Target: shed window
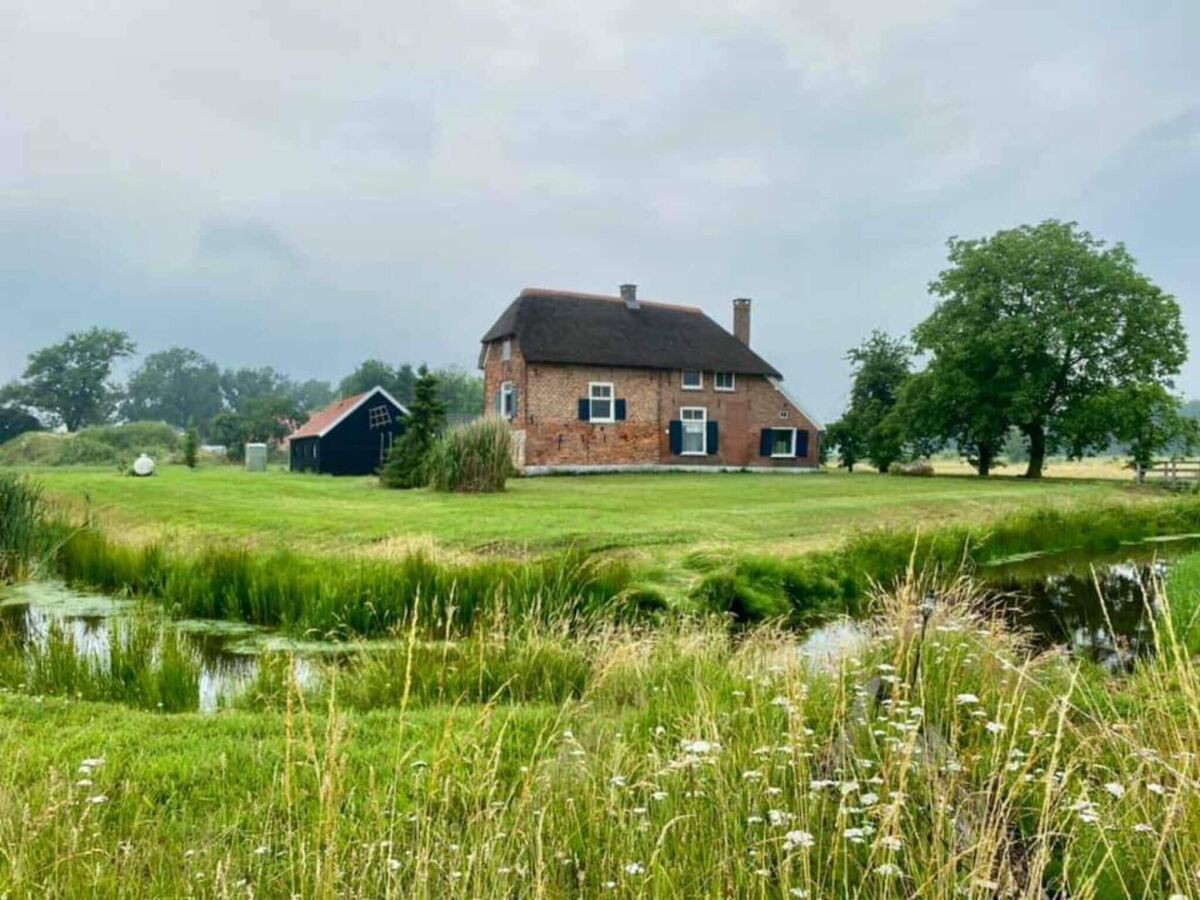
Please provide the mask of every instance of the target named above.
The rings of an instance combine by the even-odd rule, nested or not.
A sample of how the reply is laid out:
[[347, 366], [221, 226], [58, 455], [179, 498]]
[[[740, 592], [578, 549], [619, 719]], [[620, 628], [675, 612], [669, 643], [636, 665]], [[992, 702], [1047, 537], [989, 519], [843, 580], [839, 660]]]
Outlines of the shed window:
[[612, 383], [603, 383], [591, 382], [589, 386], [589, 421], [596, 422], [615, 422], [613, 399], [614, 395], [614, 387]]
[[389, 407], [386, 405], [379, 405], [370, 408], [368, 413], [369, 417], [369, 427], [373, 429], [387, 426], [392, 423], [392, 419]]
[[507, 338], [502, 341], [502, 361], [507, 361], [511, 360], [511, 352], [512, 348], [511, 343], [511, 339]]
[[703, 374], [702, 370], [682, 370], [682, 388], [686, 390], [699, 390], [703, 388]]
[[681, 455], [705, 455], [707, 451], [706, 432], [706, 407], [683, 407], [680, 411], [680, 419], [682, 423]]
[[714, 372], [714, 387], [716, 391], [731, 392], [735, 390], [735, 375], [731, 372]]
[[795, 457], [796, 428], [774, 428], [772, 432], [771, 457]]

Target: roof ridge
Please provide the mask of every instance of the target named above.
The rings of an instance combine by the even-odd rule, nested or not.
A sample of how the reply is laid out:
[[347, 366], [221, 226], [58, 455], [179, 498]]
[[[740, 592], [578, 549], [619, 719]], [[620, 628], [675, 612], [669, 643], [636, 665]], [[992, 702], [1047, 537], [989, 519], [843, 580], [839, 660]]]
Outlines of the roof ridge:
[[[521, 291], [519, 297], [564, 297], [575, 299], [595, 300], [623, 304], [624, 300], [619, 296], [598, 294], [547, 288], [527, 287]], [[646, 305], [703, 314], [700, 308], [693, 306], [638, 298], [639, 305]]]

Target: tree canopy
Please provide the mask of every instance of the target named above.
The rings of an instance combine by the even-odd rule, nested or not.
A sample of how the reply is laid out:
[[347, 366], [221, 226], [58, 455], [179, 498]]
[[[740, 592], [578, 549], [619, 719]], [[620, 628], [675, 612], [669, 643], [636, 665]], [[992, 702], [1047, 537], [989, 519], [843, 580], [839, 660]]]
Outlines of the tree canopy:
[[193, 424], [204, 428], [223, 407], [220, 370], [216, 364], [195, 351], [184, 347], [173, 348], [148, 355], [128, 380], [122, 412], [127, 419], [161, 421], [183, 428]]
[[847, 356], [852, 368], [852, 384], [848, 407], [842, 418], [829, 427], [826, 438], [838, 447], [842, 462], [850, 471], [861, 459], [866, 459], [881, 472], [886, 472], [891, 463], [902, 458], [905, 439], [904, 430], [891, 414], [911, 370], [911, 349], [906, 340], [894, 338], [876, 329], [859, 347], [849, 350]]
[[52, 423], [60, 423], [73, 432], [87, 425], [104, 423], [112, 416], [122, 395], [120, 388], [111, 379], [115, 362], [134, 353], [136, 348], [126, 333], [117, 329], [94, 328], [69, 334], [66, 339], [30, 354], [22, 379], [5, 387], [0, 399], [41, 414]]
[[407, 489], [423, 486], [427, 483], [426, 461], [435, 440], [445, 427], [446, 410], [441, 398], [439, 377], [421, 365], [414, 389], [414, 397], [408, 406], [409, 414], [405, 419], [405, 431], [396, 443], [380, 473], [382, 485], [392, 488]]
[[983, 240], [949, 240], [949, 266], [929, 286], [940, 302], [931, 316], [914, 329], [915, 348], [931, 357], [922, 386], [923, 402], [934, 431], [961, 440], [966, 447], [998, 446], [1010, 424], [1019, 428], [1029, 442], [1028, 477], [1040, 477], [1047, 453], [1059, 448], [1076, 455], [1104, 446], [1118, 429], [1113, 402], [1141, 402], [1160, 394], [1146, 390], [1155, 385], [1167, 390], [1186, 357], [1186, 339], [1176, 301], [1137, 270], [1135, 261], [1122, 244], [1108, 246], [1073, 223], [1050, 221], [1003, 231]]

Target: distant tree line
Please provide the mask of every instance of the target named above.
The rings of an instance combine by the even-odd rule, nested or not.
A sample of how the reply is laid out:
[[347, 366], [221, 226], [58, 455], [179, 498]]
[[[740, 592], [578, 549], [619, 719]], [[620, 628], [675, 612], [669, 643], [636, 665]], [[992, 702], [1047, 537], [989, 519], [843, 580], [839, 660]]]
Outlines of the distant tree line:
[[828, 427], [827, 440], [848, 469], [864, 461], [885, 473], [891, 465], [953, 448], [985, 477], [1003, 455], [1019, 455], [1027, 461], [1026, 477], [1041, 477], [1048, 454], [1059, 453], [1075, 458], [1119, 445], [1143, 466], [1164, 450], [1189, 453], [1198, 437], [1194, 405], [1185, 408], [1173, 392], [1174, 380], [1188, 354], [1177, 301], [1138, 271], [1134, 260], [1122, 244], [1109, 246], [1073, 224], [1053, 221], [1001, 231], [984, 240], [949, 240], [949, 266], [929, 285], [938, 305], [905, 339], [876, 331], [848, 354], [853, 373], [849, 402], [842, 418]]
[[[407, 407], [414, 399], [418, 377], [411, 364], [392, 365], [368, 358], [335, 387], [316, 378], [299, 382], [269, 367], [226, 369], [191, 348], [175, 347], [147, 355], [122, 385], [113, 377], [118, 360], [133, 356], [137, 348], [127, 333], [115, 329], [91, 328], [31, 354], [22, 377], [0, 389], [0, 443], [27, 431], [62, 426], [73, 432], [87, 426], [122, 421], [161, 421], [181, 429], [194, 429], [198, 438], [239, 450], [246, 442], [281, 440], [310, 413], [339, 397], [353, 395], [380, 384]], [[462, 369], [451, 367], [435, 371], [440, 403], [451, 414], [479, 414], [483, 409], [483, 379]]]

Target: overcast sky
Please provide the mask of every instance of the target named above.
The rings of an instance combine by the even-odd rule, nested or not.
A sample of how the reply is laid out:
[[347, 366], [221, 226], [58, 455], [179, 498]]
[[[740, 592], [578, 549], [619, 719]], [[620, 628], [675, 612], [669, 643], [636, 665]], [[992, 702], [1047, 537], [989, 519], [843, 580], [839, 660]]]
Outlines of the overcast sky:
[[[753, 297], [753, 343], [814, 413], [833, 416], [848, 389], [844, 352], [874, 326], [904, 333], [931, 309], [925, 286], [943, 265], [945, 240], [1053, 217], [1076, 220], [1100, 237], [1126, 242], [1146, 273], [1180, 299], [1190, 335], [1200, 335], [1200, 2], [901, 0], [736, 0], [720, 3], [590, 0], [580, 3], [211, 0], [188, 4], [20, 0], [0, 10], [0, 382], [19, 374], [29, 351], [94, 323], [127, 329], [144, 353], [181, 343], [228, 366], [270, 365], [298, 377], [337, 379], [364, 357], [474, 366], [479, 337], [524, 285], [613, 293], [620, 282], [636, 282], [643, 297], [697, 304], [728, 327], [733, 296]], [[1199, 359], [1179, 382], [1184, 393], [1200, 395]]]

